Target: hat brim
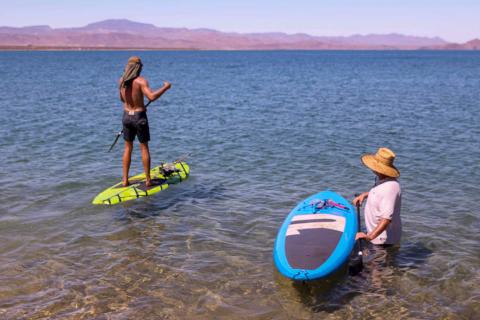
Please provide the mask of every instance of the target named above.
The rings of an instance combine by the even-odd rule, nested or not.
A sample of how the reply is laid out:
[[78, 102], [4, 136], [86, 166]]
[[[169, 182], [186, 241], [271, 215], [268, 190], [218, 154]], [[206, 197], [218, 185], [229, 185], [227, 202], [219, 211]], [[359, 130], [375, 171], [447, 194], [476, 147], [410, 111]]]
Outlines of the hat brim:
[[376, 172], [384, 175], [389, 177], [393, 177], [395, 178], [400, 176], [400, 172], [399, 171], [395, 166], [391, 165], [391, 166], [383, 164], [383, 163], [377, 160], [374, 154], [366, 154], [361, 157], [361, 159], [362, 163], [367, 167], [372, 170]]

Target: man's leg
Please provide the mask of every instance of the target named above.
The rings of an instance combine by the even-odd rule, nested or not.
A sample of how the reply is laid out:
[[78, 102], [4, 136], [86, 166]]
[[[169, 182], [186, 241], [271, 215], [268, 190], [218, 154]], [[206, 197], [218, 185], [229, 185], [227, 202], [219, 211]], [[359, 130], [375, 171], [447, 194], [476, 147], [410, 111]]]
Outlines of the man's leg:
[[144, 168], [146, 179], [146, 186], [151, 186], [150, 168], [151, 164], [148, 142], [144, 142], [146, 143], [140, 143], [141, 152], [142, 156], [142, 160]]
[[133, 141], [125, 141], [125, 147], [123, 157], [123, 180], [122, 182], [124, 187], [128, 186], [129, 184], [128, 178], [130, 165], [131, 163], [131, 156], [133, 148]]

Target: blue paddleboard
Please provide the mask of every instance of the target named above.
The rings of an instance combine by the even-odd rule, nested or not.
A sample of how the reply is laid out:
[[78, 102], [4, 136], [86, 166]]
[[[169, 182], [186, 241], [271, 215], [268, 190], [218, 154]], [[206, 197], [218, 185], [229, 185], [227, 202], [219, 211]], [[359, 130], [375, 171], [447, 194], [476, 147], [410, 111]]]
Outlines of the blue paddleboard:
[[328, 276], [339, 268], [347, 261], [354, 246], [356, 233], [358, 226], [357, 217], [354, 207], [345, 199], [336, 193], [327, 190], [311, 196], [298, 204], [285, 219], [278, 233], [275, 243], [273, 252], [275, 264], [281, 274], [291, 279], [301, 281], [318, 279]]

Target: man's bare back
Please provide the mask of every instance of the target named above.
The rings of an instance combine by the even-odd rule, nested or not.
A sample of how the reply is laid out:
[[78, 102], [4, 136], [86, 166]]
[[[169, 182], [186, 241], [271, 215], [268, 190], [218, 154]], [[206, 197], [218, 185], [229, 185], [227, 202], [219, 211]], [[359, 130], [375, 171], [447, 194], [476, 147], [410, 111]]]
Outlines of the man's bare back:
[[153, 101], [157, 99], [166, 91], [171, 88], [171, 84], [167, 82], [164, 82], [164, 86], [156, 91], [155, 92], [150, 89], [148, 81], [144, 77], [139, 76], [132, 81], [132, 85], [128, 87], [120, 87], [120, 98], [124, 105], [124, 110], [127, 112], [137, 112], [146, 111], [144, 103], [144, 95], [149, 101]]

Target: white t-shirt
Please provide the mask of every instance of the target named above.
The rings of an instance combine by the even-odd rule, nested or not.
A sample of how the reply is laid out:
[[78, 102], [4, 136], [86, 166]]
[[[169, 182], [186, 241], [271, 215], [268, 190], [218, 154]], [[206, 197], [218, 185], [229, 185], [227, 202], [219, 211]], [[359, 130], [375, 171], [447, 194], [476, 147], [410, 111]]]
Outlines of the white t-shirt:
[[371, 241], [374, 244], [400, 244], [402, 229], [400, 214], [401, 200], [401, 191], [400, 184], [394, 179], [388, 178], [379, 181], [376, 186], [369, 191], [364, 213], [367, 232], [369, 233], [374, 230], [382, 218], [387, 219], [391, 221], [386, 230], [382, 232], [379, 236]]

